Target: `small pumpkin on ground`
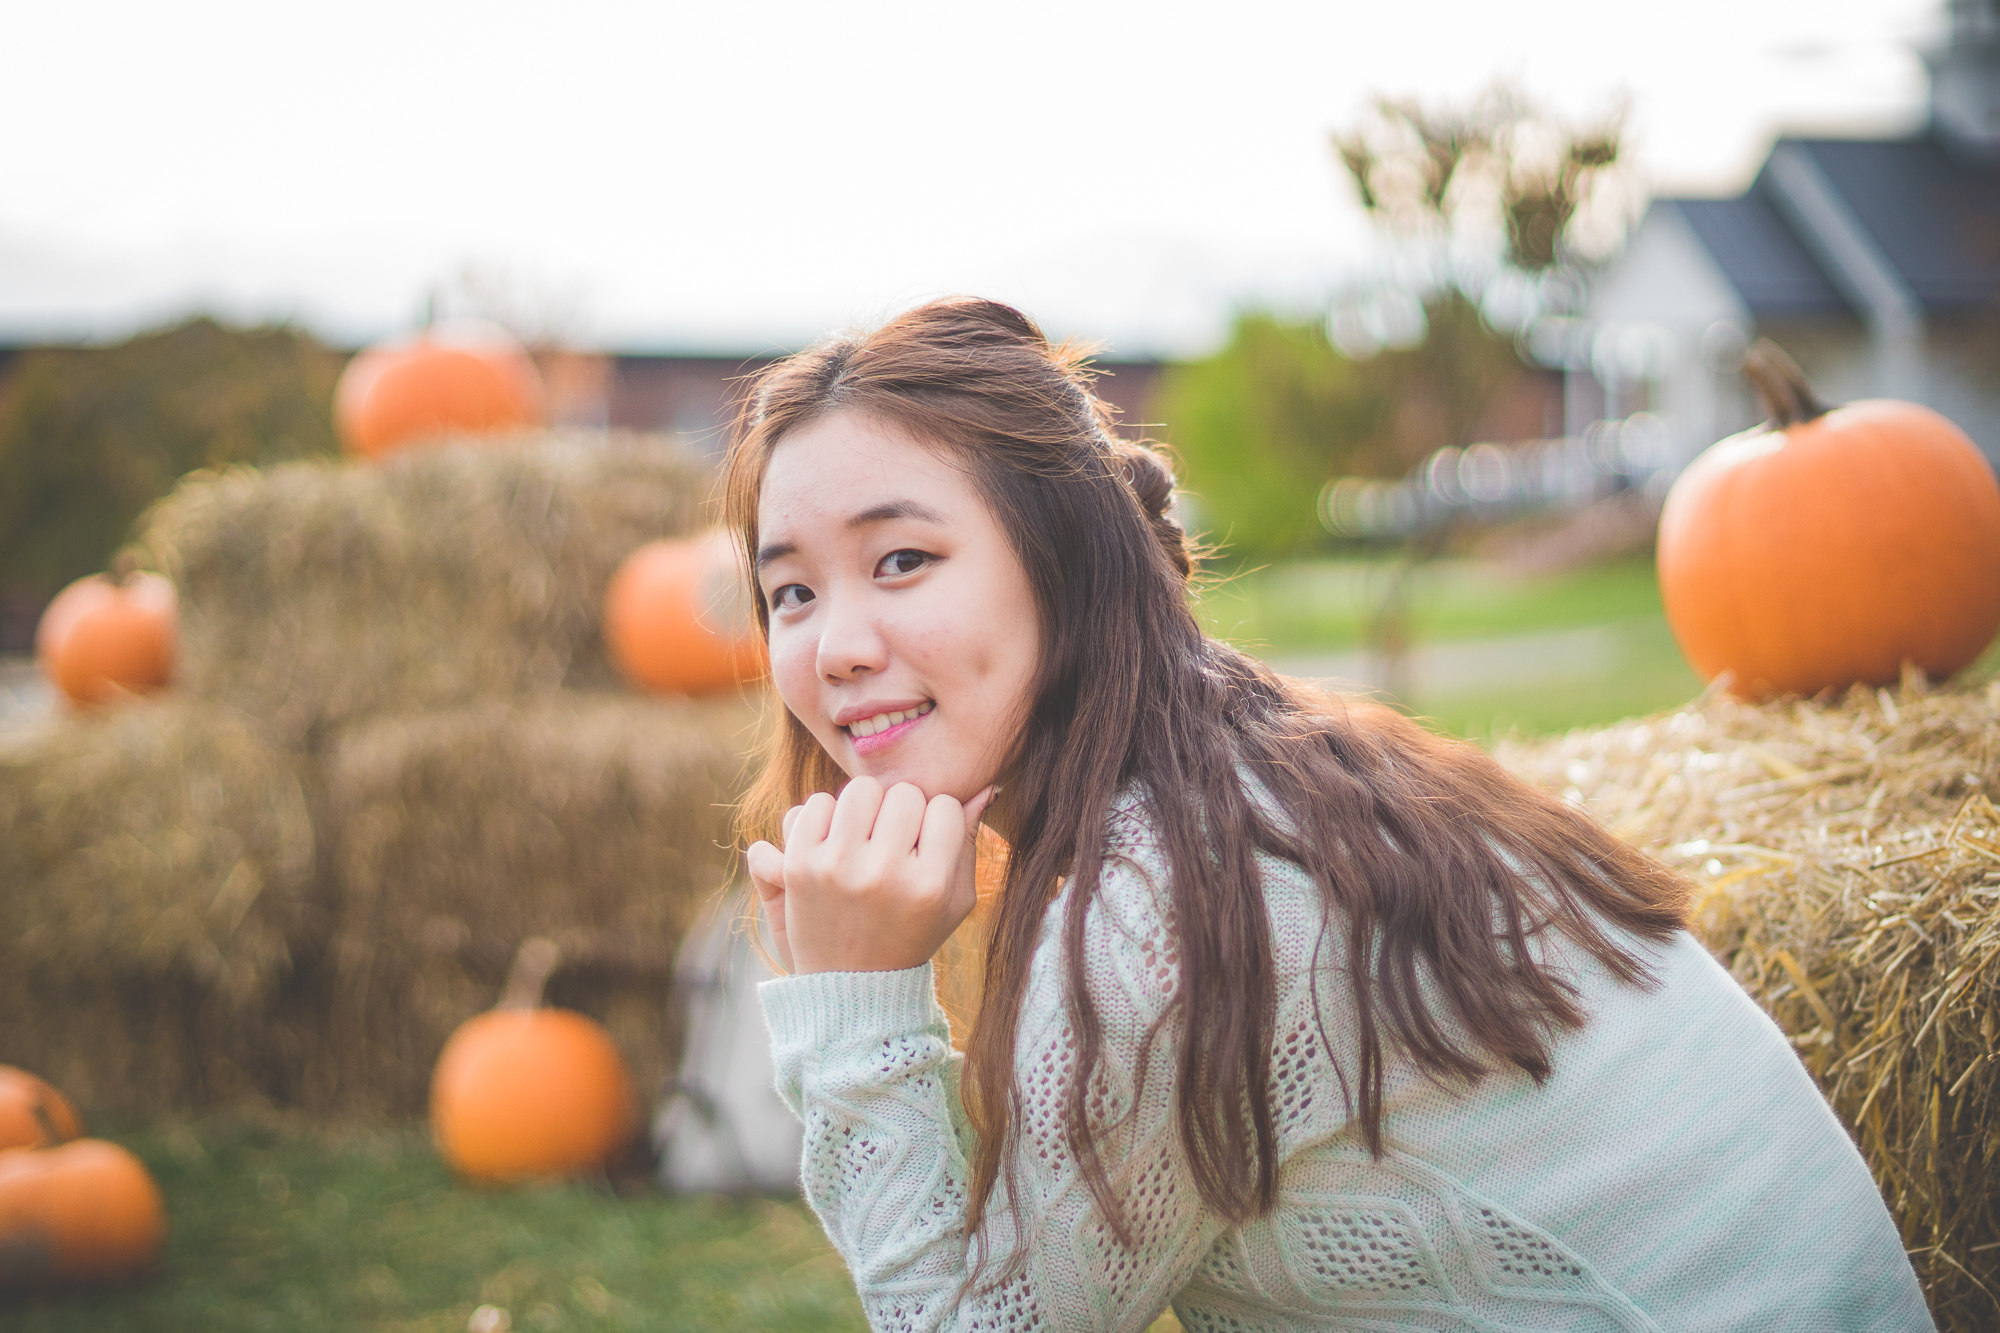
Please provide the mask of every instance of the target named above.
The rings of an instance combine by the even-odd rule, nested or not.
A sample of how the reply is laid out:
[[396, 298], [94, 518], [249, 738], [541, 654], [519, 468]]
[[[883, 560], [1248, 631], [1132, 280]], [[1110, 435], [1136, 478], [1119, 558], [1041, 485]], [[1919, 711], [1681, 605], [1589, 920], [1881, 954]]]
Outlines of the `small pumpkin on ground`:
[[500, 330], [480, 326], [476, 328], [428, 328], [415, 337], [379, 343], [357, 354], [345, 369], [335, 390], [335, 429], [348, 451], [376, 458], [414, 443], [445, 436], [490, 434], [540, 424], [545, 420], [545, 395], [540, 375], [524, 350]]
[[2000, 484], [1976, 447], [1952, 422], [1921, 404], [1871, 399], [1832, 409], [1819, 401], [1797, 366], [1774, 344], [1761, 339], [1746, 357], [1744, 371], [1766, 401], [1771, 421], [1711, 446], [1683, 472], [1669, 492], [1660, 520], [1656, 565], [1667, 619], [1687, 659], [1707, 679], [1729, 672], [1733, 692], [1750, 699], [1899, 680], [1905, 660], [1940, 680], [1972, 662], [2000, 630]]
[[0, 1290], [121, 1281], [141, 1274], [157, 1260], [165, 1235], [165, 1207], [157, 1186], [143, 1164], [125, 1148], [100, 1139], [79, 1139], [47, 1149], [20, 1148], [0, 1152]]
[[625, 1063], [604, 1028], [581, 1013], [541, 1006], [542, 991], [560, 956], [552, 941], [533, 937], [521, 945], [498, 1006], [463, 1023], [446, 1042], [432, 1077], [431, 1112], [434, 1137], [447, 1162], [464, 1177], [483, 1182], [508, 1182], [574, 1174], [600, 1168], [628, 1143], [638, 1126], [633, 1093]]
[[129, 555], [119, 557], [109, 575], [91, 575], [68, 585], [50, 602], [37, 625], [35, 651], [44, 673], [73, 705], [88, 707], [164, 687], [171, 679], [175, 659], [177, 606], [174, 585], [158, 574], [140, 571]]
[[623, 562], [607, 586], [603, 629], [611, 658], [634, 686], [659, 693], [699, 694], [720, 691], [760, 677], [767, 671], [766, 648], [758, 629], [739, 550], [726, 533], [713, 531], [692, 539], [654, 541], [638, 548]]
[[11, 1066], [0, 1065], [0, 1150], [19, 1148], [49, 1148], [79, 1137], [83, 1131], [80, 1119], [67, 1099], [54, 1087], [35, 1075]]

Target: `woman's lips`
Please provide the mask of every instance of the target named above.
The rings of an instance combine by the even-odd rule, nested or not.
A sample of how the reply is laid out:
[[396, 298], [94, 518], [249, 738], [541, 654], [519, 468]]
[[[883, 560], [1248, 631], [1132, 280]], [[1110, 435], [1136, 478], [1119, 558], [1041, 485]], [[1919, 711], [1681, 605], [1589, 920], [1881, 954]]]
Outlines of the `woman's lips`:
[[931, 714], [931, 709], [917, 716], [909, 718], [886, 729], [867, 736], [856, 736], [849, 732], [849, 740], [857, 755], [865, 757], [878, 753], [894, 744], [916, 726], [928, 719]]

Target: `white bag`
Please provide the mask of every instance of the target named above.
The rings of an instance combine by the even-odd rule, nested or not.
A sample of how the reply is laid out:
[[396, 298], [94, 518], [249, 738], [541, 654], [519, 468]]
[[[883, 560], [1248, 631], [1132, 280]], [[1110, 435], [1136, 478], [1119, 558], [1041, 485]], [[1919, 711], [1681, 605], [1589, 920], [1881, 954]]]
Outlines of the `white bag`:
[[660, 1155], [659, 1181], [670, 1192], [799, 1193], [803, 1127], [776, 1094], [769, 1036], [755, 987], [775, 975], [757, 951], [750, 931], [764, 928], [747, 889], [739, 886], [713, 904], [683, 942], [676, 962], [675, 995], [685, 1022], [683, 1055], [678, 1075], [671, 1079], [653, 1124], [653, 1142]]

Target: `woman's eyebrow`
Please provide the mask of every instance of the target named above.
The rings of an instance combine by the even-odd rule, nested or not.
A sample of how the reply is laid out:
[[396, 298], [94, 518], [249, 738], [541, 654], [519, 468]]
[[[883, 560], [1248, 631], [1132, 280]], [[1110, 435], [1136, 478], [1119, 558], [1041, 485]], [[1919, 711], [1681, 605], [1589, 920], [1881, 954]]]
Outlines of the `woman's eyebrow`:
[[847, 522], [847, 527], [852, 529], [880, 522], [902, 519], [911, 519], [942, 525], [947, 522], [945, 516], [933, 509], [913, 500], [895, 500], [873, 506], [854, 515]]
[[[854, 515], [845, 524], [850, 530], [876, 523], [901, 519], [910, 519], [941, 525], [948, 523], [946, 517], [939, 512], [914, 500], [895, 500], [873, 506]], [[759, 569], [774, 561], [795, 554], [797, 550], [795, 543], [779, 542], [760, 547], [756, 557], [756, 564]]]

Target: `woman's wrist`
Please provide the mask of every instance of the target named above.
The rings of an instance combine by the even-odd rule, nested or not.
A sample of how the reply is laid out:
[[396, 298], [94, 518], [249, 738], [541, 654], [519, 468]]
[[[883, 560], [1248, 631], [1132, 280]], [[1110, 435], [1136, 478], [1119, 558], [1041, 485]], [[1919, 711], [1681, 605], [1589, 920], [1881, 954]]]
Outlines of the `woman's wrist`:
[[801, 958], [799, 949], [794, 949], [793, 965], [787, 974], [796, 977], [833, 974], [870, 974], [906, 971], [926, 965], [931, 955], [917, 955], [911, 947], [898, 949], [890, 945], [885, 947], [849, 950], [844, 957], [832, 958], [809, 952]]

